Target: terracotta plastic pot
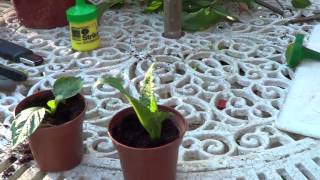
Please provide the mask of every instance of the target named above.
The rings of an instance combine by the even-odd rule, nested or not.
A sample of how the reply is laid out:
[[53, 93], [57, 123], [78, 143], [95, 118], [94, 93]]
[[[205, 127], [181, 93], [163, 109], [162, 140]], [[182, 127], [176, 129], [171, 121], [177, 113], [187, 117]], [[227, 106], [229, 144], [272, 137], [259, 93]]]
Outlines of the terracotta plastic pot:
[[113, 138], [113, 134], [112, 129], [124, 120], [128, 115], [135, 113], [133, 108], [128, 108], [121, 111], [116, 114], [112, 119], [110, 123], [108, 128], [108, 132], [119, 154], [124, 177], [127, 180], [174, 180], [176, 177], [176, 169], [179, 146], [180, 146], [183, 136], [187, 129], [187, 124], [185, 120], [181, 114], [177, 111], [169, 107], [163, 106], [159, 106], [159, 110], [169, 112], [173, 115], [169, 118], [175, 123], [178, 128], [180, 132], [178, 138], [171, 142], [167, 144], [158, 147], [152, 148], [136, 148], [130, 147], [120, 143]]
[[12, 0], [14, 6], [18, 17], [23, 25], [30, 28], [48, 29], [58, 27], [64, 26], [68, 24], [66, 17], [66, 10], [75, 4], [75, 0]]
[[[45, 128], [39, 128], [31, 135], [29, 139], [29, 143], [33, 156], [39, 167], [42, 171], [51, 172], [62, 171], [71, 169], [78, 165], [82, 161], [83, 149], [82, 126], [85, 113], [86, 105], [84, 97], [81, 95], [77, 95], [78, 100], [79, 98], [79, 103], [82, 103], [84, 108], [80, 114], [75, 118], [61, 125]], [[23, 110], [27, 108], [30, 102], [40, 101], [52, 95], [51, 91], [42, 91], [26, 98], [18, 104], [15, 110], [15, 116]]]

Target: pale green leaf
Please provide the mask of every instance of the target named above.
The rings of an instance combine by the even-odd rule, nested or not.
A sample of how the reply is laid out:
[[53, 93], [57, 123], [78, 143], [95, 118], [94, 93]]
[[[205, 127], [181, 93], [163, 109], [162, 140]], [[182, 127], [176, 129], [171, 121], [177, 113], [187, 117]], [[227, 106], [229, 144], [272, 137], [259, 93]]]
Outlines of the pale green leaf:
[[154, 94], [154, 79], [153, 74], [154, 68], [154, 64], [152, 64], [149, 68], [145, 75], [145, 77], [142, 84], [143, 84], [140, 90], [141, 94], [140, 99], [141, 103], [142, 103], [147, 107], [148, 107], [151, 112], [157, 112], [158, 110], [157, 104], [156, 102], [156, 98]]
[[153, 0], [153, 2], [152, 0], [144, 10], [145, 13], [148, 13], [155, 12], [161, 9], [163, 5], [163, 0]]
[[22, 142], [32, 134], [33, 134], [40, 125], [45, 115], [45, 108], [41, 107], [33, 107], [26, 109], [19, 113], [13, 121], [12, 124], [11, 128], [12, 136], [13, 147], [11, 148], [14, 148], [19, 144]]
[[50, 109], [50, 113], [53, 114], [55, 113], [58, 105], [56, 101], [57, 100], [51, 100], [47, 102], [47, 105]]
[[53, 88], [53, 93], [56, 99], [57, 103], [61, 102], [61, 101], [69, 98], [74, 96], [80, 92], [83, 85], [83, 80], [79, 77], [62, 77], [55, 81]]

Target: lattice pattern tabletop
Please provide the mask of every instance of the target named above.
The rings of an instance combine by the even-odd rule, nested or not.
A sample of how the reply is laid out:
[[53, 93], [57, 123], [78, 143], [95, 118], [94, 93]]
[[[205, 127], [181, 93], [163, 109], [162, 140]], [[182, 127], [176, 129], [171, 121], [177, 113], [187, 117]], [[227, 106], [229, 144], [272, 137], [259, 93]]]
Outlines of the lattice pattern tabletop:
[[[298, 16], [319, 13], [320, 4], [316, 2], [309, 9], [301, 11], [289, 11], [289, 0], [281, 2], [288, 8], [284, 18], [260, 7], [258, 11], [239, 13], [242, 23], [220, 23], [205, 32], [187, 33], [179, 40], [166, 39], [161, 36], [163, 25], [161, 14], [142, 14], [140, 8], [133, 4], [121, 10], [106, 11], [100, 20], [100, 33], [103, 47], [88, 53], [80, 53], [71, 51], [67, 27], [45, 30], [28, 29], [20, 25], [14, 11], [8, 3], [0, 1], [0, 37], [29, 48], [46, 58], [44, 65], [33, 67], [12, 63], [0, 58], [0, 63], [26, 70], [29, 74], [29, 80], [19, 85], [14, 93], [0, 93], [0, 171], [9, 166], [7, 158], [10, 146], [10, 124], [13, 110], [19, 101], [32, 93], [50, 88], [55, 79], [63, 75], [72, 75], [81, 76], [85, 81], [84, 95], [89, 103], [84, 126], [85, 157], [81, 165], [67, 172], [45, 174], [39, 171], [34, 162], [24, 164], [14, 163], [14, 178], [59, 179], [122, 179], [121, 169], [117, 154], [106, 134], [106, 128], [111, 117], [118, 111], [130, 105], [117, 91], [108, 86], [91, 86], [102, 75], [121, 76], [133, 96], [137, 96], [140, 83], [146, 70], [152, 62], [156, 62], [156, 90], [159, 103], [173, 107], [181, 112], [189, 123], [189, 130], [186, 134], [179, 152], [178, 179], [291, 179], [320, 179], [320, 145], [319, 140], [279, 131], [273, 126], [290, 86], [290, 81], [294, 74], [285, 64], [284, 52], [288, 44], [294, 40], [294, 35], [298, 33], [308, 34], [315, 23], [305, 23], [284, 25], [287, 20]], [[222, 108], [216, 105], [222, 100], [226, 100], [226, 107]], [[237, 6], [233, 12], [237, 12]]]

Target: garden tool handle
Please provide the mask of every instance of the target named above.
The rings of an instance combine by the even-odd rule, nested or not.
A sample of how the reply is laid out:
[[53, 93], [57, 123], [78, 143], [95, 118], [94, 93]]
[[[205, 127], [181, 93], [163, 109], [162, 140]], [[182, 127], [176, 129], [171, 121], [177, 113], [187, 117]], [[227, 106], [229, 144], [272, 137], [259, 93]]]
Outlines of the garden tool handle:
[[27, 80], [27, 74], [25, 72], [18, 70], [15, 69], [4, 65], [0, 64], [0, 75], [12, 80], [17, 81], [23, 81]]
[[31, 50], [21, 46], [8, 41], [3, 39], [0, 39], [0, 57], [7, 59], [14, 62], [21, 62], [27, 65], [36, 66], [40, 65], [43, 63], [43, 59], [42, 57], [38, 55], [33, 53]]

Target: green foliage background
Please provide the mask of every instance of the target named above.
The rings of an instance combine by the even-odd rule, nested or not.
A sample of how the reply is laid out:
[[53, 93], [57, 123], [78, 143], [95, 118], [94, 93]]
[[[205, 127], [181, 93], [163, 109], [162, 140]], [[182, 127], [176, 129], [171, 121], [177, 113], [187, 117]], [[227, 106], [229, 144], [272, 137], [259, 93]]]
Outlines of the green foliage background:
[[[235, 17], [229, 12], [224, 8], [224, 2], [228, 1], [234, 3], [240, 7], [244, 9], [254, 8], [256, 1], [254, 0], [182, 0], [183, 6], [182, 22], [183, 30], [188, 31], [199, 31], [204, 30], [217, 23], [221, 21], [227, 20], [232, 21], [237, 21], [237, 18]], [[144, 2], [147, 4], [143, 11], [146, 13], [151, 13], [161, 11], [163, 7], [163, 0], [139, 0], [140, 2]], [[291, 0], [293, 8], [305, 8], [311, 5], [310, 0]], [[107, 3], [109, 8], [113, 8], [115, 7], [119, 8], [125, 4], [125, 0], [108, 0]]]

